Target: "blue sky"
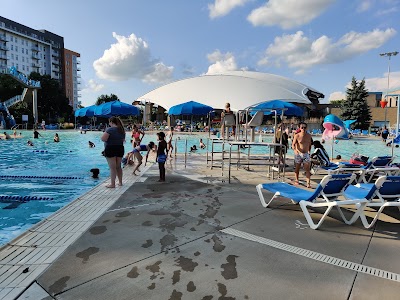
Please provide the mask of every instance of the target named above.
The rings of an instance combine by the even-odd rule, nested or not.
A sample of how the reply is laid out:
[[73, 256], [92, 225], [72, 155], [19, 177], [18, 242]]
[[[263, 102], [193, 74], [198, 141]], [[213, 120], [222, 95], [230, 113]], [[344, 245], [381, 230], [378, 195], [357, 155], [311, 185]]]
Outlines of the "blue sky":
[[[65, 47], [81, 54], [82, 95], [81, 99], [83, 106], [92, 105], [101, 94], [117, 94], [121, 101], [129, 103], [153, 89], [173, 81], [208, 73], [220, 73], [226, 70], [250, 70], [281, 75], [304, 83], [326, 94], [324, 102], [330, 99], [341, 99], [353, 75], [359, 80], [365, 77], [368, 90], [387, 92], [388, 58], [378, 54], [387, 52], [400, 51], [399, 25], [400, 0], [272, 0], [268, 1], [246, 0], [116, 0], [112, 1], [84, 0], [55, 1], [45, 0], [30, 1], [26, 0], [0, 0], [1, 16], [35, 29], [45, 29], [64, 37]], [[400, 54], [390, 60], [390, 88], [400, 88]]]

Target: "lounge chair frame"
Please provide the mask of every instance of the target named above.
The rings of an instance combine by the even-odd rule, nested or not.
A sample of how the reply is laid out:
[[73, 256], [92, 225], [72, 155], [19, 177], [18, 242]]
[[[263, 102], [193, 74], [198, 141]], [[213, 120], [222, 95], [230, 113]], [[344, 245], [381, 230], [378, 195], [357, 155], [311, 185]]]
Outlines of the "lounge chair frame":
[[[259, 198], [263, 207], [267, 207], [279, 196], [285, 197], [291, 199], [293, 203], [299, 203], [301, 208], [309, 226], [313, 229], [318, 229], [321, 225], [333, 207], [337, 207], [342, 220], [347, 224], [352, 224], [358, 219], [363, 212], [364, 207], [367, 203], [367, 199], [338, 200], [339, 197], [343, 196], [344, 191], [356, 178], [355, 174], [337, 174], [333, 175], [326, 175], [321, 181], [314, 191], [309, 191], [284, 183], [280, 183], [260, 184], [256, 186]], [[327, 208], [317, 223], [314, 222], [308, 210], [309, 206], [311, 208]], [[351, 219], [349, 220], [345, 217], [340, 207], [347, 205], [355, 205], [356, 210]], [[272, 198], [267, 203], [262, 192], [263, 189], [275, 192]], [[278, 189], [282, 189], [282, 191], [276, 190]]]

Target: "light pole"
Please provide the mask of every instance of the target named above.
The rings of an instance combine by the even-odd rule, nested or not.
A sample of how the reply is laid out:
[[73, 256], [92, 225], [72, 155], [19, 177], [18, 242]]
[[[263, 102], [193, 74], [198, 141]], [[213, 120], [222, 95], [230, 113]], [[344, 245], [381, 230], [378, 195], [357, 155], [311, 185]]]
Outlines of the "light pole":
[[396, 56], [399, 52], [395, 51], [393, 52], [391, 52], [381, 53], [380, 56], [384, 56], [389, 58], [388, 61], [388, 81], [387, 90], [384, 102], [386, 102], [383, 107], [385, 108], [384, 117], [384, 126], [386, 126], [387, 118], [387, 104], [388, 100], [387, 98], [389, 93], [389, 89], [390, 71], [390, 61], [392, 56]]

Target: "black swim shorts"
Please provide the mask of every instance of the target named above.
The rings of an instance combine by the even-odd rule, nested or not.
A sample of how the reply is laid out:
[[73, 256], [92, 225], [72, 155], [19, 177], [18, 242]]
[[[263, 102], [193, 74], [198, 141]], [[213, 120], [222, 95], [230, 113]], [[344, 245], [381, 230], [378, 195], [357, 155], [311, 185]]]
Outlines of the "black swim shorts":
[[124, 155], [124, 146], [122, 145], [108, 145], [107, 147], [106, 145], [104, 152], [104, 156], [109, 158], [114, 157], [121, 157], [121, 159]]

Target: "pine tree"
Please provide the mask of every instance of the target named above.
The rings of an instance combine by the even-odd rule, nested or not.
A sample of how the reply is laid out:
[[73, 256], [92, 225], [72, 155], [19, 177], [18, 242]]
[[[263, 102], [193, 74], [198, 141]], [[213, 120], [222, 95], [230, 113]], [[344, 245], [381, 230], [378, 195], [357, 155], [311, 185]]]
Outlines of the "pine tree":
[[372, 118], [370, 110], [368, 106], [367, 101], [368, 92], [365, 86], [365, 79], [359, 82], [358, 82], [354, 76], [353, 76], [350, 88], [347, 88], [346, 95], [346, 100], [342, 102], [341, 111], [342, 109], [341, 118], [344, 120], [357, 120], [354, 124], [356, 128], [363, 129], [368, 129]]

